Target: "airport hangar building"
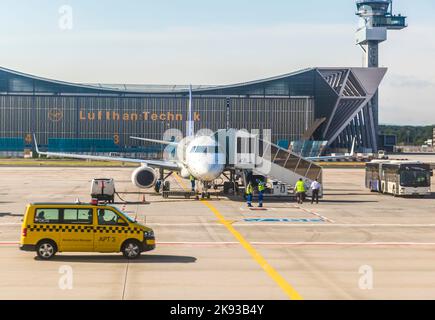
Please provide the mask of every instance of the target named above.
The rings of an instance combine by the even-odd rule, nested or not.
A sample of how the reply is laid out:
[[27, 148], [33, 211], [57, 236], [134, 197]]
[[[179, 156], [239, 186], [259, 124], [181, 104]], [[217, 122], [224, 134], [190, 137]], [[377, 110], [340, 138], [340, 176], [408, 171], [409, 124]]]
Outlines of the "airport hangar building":
[[[44, 149], [55, 152], [100, 153], [125, 153], [138, 155], [157, 156], [162, 146], [147, 145], [142, 142], [130, 139], [130, 135], [160, 140], [168, 129], [180, 129], [184, 134], [188, 118], [189, 86], [76, 84], [40, 78], [0, 67], [0, 152], [4, 155], [21, 153], [33, 148], [32, 133], [36, 134], [39, 146]], [[374, 125], [371, 101], [386, 72], [385, 68], [312, 68], [263, 80], [223, 86], [193, 86], [193, 116], [196, 130], [207, 128], [214, 131], [221, 129], [272, 129], [272, 142], [287, 148], [291, 142], [304, 140], [325, 141], [330, 150], [349, 149], [355, 136], [360, 150], [369, 151], [376, 148], [377, 130]]]

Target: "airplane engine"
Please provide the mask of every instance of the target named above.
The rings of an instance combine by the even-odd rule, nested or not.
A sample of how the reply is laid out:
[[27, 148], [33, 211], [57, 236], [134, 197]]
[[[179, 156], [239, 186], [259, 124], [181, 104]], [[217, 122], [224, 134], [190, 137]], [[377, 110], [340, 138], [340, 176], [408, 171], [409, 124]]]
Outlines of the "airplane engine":
[[132, 177], [132, 183], [141, 189], [147, 189], [152, 187], [155, 185], [157, 177], [155, 171], [151, 168], [145, 166], [137, 169], [133, 172]]

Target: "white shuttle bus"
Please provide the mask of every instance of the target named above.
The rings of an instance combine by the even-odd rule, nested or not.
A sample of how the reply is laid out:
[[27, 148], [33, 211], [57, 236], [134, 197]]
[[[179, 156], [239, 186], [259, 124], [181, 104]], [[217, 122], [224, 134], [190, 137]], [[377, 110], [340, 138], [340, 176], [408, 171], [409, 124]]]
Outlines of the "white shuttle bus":
[[426, 196], [431, 194], [431, 177], [434, 175], [430, 166], [431, 165], [420, 162], [404, 161], [379, 161], [375, 160], [366, 165], [366, 187], [372, 191], [387, 194], [391, 194], [395, 196]]

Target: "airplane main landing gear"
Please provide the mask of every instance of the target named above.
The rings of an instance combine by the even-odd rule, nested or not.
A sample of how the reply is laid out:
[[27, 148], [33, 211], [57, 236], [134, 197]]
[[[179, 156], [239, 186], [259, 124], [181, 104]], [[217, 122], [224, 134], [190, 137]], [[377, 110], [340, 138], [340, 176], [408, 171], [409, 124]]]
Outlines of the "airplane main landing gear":
[[171, 187], [170, 183], [169, 181], [165, 181], [163, 185], [163, 193], [162, 191], [163, 198], [169, 198], [169, 194]]

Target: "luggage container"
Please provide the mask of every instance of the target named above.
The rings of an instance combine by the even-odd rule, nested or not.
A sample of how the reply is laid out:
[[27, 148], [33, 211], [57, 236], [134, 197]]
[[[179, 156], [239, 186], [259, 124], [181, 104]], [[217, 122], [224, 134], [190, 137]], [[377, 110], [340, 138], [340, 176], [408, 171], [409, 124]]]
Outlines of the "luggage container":
[[115, 183], [114, 179], [94, 179], [92, 180], [91, 189], [91, 197], [100, 201], [107, 201], [110, 203], [114, 203], [115, 193]]

